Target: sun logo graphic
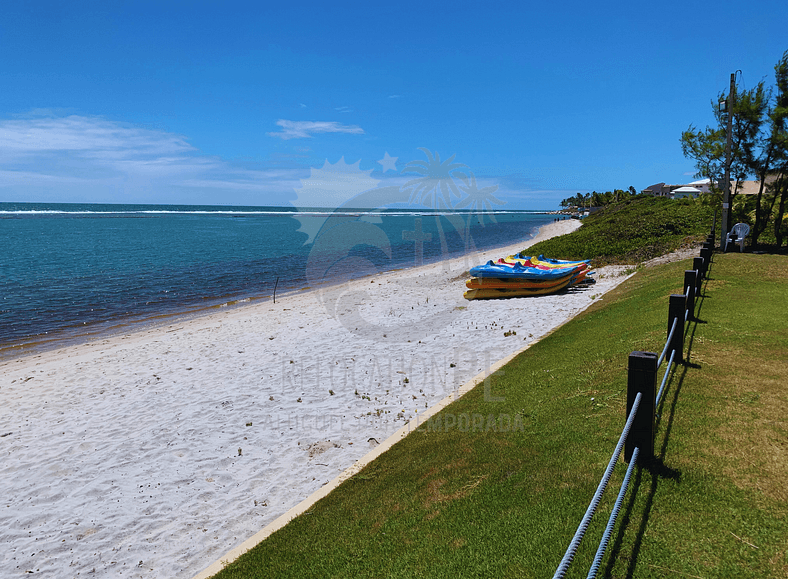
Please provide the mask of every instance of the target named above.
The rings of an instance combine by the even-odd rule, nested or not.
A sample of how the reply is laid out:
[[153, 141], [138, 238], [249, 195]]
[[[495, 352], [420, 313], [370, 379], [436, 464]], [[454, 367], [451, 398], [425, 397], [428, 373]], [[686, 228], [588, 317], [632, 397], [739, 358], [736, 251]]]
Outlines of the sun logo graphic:
[[300, 232], [305, 233], [308, 237], [304, 244], [312, 243], [326, 220], [325, 210], [331, 211], [343, 206], [350, 200], [369, 190], [376, 188], [380, 182], [370, 176], [372, 169], [365, 171], [360, 169], [360, 160], [352, 164], [347, 164], [342, 156], [336, 164], [331, 164], [327, 159], [322, 168], [312, 168], [310, 177], [306, 179], [301, 179], [301, 189], [296, 189], [297, 199], [291, 203], [299, 209], [299, 213], [295, 217], [301, 223]]
[[[467, 166], [454, 161], [454, 155], [442, 162], [439, 154], [422, 149], [428, 159], [408, 162], [401, 174], [417, 174], [417, 178], [388, 180], [402, 184], [383, 185], [371, 176], [372, 170], [360, 170], [360, 161], [348, 165], [342, 157], [335, 165], [326, 161], [321, 169], [312, 169], [310, 178], [302, 180], [295, 205], [300, 210], [296, 216], [311, 248], [307, 259], [306, 274], [309, 285], [319, 288], [320, 299], [329, 314], [341, 322], [347, 330], [375, 341], [411, 341], [423, 339], [442, 330], [456, 317], [456, 309], [463, 301], [461, 287], [450, 298], [432, 302], [428, 312], [405, 304], [427, 304], [435, 288], [446, 284], [447, 274], [461, 274], [474, 264], [476, 249], [470, 232], [473, 219], [483, 226], [485, 214], [494, 221], [492, 204], [503, 204], [492, 195], [498, 186], [478, 189], [475, 176], [460, 171]], [[417, 266], [388, 279], [386, 291], [369, 292], [363, 284], [344, 280], [374, 275], [403, 266], [402, 255], [406, 248], [414, 258], [410, 264]], [[424, 262], [425, 244], [430, 245], [432, 255], [441, 259], [441, 267], [418, 267]], [[463, 257], [459, 262], [446, 260], [450, 257]], [[387, 164], [392, 159], [386, 154]]]

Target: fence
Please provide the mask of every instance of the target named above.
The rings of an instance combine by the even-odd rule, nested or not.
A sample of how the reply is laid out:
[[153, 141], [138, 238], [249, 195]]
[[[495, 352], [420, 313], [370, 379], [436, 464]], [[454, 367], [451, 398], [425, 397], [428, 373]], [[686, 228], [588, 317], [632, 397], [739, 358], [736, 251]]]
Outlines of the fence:
[[[669, 299], [667, 337], [665, 346], [661, 354], [637, 351], [631, 352], [628, 362], [626, 421], [613, 454], [593, 497], [553, 577], [559, 579], [565, 576], [605, 491], [623, 447], [625, 461], [629, 463], [620, 489], [592, 564], [586, 579], [596, 578], [609, 542], [628, 487], [635, 464], [646, 464], [654, 459], [654, 448], [656, 413], [672, 368], [683, 362], [685, 323], [695, 320], [695, 298], [700, 295], [701, 283], [706, 278], [713, 251], [715, 233], [713, 227], [700, 252], [700, 256], [693, 259], [693, 270], [685, 270], [683, 286], [685, 294], [671, 295]], [[667, 357], [668, 361], [659, 389], [656, 388], [658, 371]]]

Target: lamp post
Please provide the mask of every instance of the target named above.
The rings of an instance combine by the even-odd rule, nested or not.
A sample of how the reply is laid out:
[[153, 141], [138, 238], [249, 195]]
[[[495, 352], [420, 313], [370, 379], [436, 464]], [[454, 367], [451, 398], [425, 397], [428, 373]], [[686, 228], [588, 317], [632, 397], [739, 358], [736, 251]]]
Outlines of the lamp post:
[[727, 112], [727, 133], [725, 155], [725, 170], [723, 188], [723, 195], [720, 242], [720, 249], [724, 250], [726, 237], [730, 226], [730, 172], [732, 160], [731, 155], [732, 127], [733, 110], [735, 95], [735, 73], [732, 73], [730, 79], [730, 89], [728, 95], [726, 104]]

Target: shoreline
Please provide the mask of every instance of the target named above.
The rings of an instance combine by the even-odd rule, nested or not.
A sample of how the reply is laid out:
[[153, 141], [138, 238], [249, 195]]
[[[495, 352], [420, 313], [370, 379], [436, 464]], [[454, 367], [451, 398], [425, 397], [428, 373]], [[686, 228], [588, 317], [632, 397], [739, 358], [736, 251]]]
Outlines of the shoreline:
[[[221, 304], [208, 306], [189, 311], [156, 314], [146, 319], [126, 324], [122, 321], [105, 333], [100, 330], [94, 334], [90, 333], [63, 338], [55, 338], [51, 347], [30, 351], [26, 348], [36, 348], [37, 343], [27, 346], [16, 355], [8, 357], [0, 356], [0, 371], [7, 364], [76, 348], [87, 348], [98, 345], [106, 345], [117, 339], [127, 339], [138, 334], [146, 334], [185, 323], [192, 323], [213, 316], [221, 316], [231, 312], [242, 311], [272, 302], [272, 294], [248, 297]], [[544, 240], [569, 233], [583, 225], [579, 220], [564, 220], [547, 224], [539, 227], [536, 234], [528, 240], [493, 247], [478, 251], [462, 253], [442, 258], [436, 258], [420, 266], [399, 267], [340, 281], [327, 281], [320, 285], [286, 289], [277, 296], [280, 302], [284, 299], [324, 291], [375, 276], [381, 277], [446, 264], [450, 267], [460, 261], [471, 260], [473, 266], [491, 259], [513, 254]], [[479, 256], [477, 260], [473, 262], [473, 256]], [[10, 349], [16, 346], [6, 346]]]
[[5, 569], [57, 577], [66, 567], [71, 573], [125, 569], [140, 577], [192, 577], [336, 477], [420, 413], [435, 406], [476, 375], [566, 322], [624, 279], [623, 268], [598, 269], [596, 285], [589, 289], [535, 298], [467, 302], [462, 296], [464, 274], [470, 266], [523, 249], [542, 239], [580, 227], [569, 219], [543, 226], [535, 238], [506, 247], [301, 292], [225, 310], [136, 332], [0, 362], [2, 423], [0, 495], [6, 497], [6, 508], [0, 509], [0, 561]]
[[[132, 315], [126, 318], [94, 322], [80, 330], [81, 326], [59, 329], [52, 337], [46, 333], [27, 337], [18, 343], [0, 343], [0, 363], [113, 338], [117, 336], [142, 332], [239, 308], [243, 308], [273, 299], [274, 294], [261, 294], [240, 296], [232, 299], [214, 298], [204, 298], [211, 305], [184, 305], [171, 311], [166, 311]], [[366, 277], [370, 274], [363, 274], [354, 278], [326, 280], [319, 285], [309, 286], [308, 281], [280, 289], [276, 297], [283, 298], [292, 295], [338, 285]], [[516, 244], [495, 245], [484, 249], [482, 253], [510, 250], [515, 246], [522, 248], [533, 243], [543, 228], [558, 224], [554, 222], [539, 227], [534, 237]], [[466, 256], [468, 252], [458, 251], [446, 256], [435, 256], [426, 261], [424, 265], [432, 265]], [[399, 264], [390, 269], [382, 270], [374, 275], [380, 275], [412, 269], [417, 266], [412, 265], [405, 267]], [[552, 212], [537, 212], [547, 215]]]

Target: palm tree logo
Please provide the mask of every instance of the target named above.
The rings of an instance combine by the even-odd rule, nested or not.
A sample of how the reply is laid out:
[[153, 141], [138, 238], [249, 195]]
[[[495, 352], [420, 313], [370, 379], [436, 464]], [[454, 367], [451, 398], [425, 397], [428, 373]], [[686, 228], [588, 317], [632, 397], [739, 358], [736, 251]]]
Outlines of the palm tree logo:
[[[419, 148], [426, 156], [428, 160], [413, 160], [406, 164], [402, 173], [417, 173], [422, 176], [407, 182], [402, 187], [410, 193], [410, 202], [423, 205], [437, 211], [471, 209], [465, 221], [463, 216], [455, 213], [448, 213], [443, 215], [453, 226], [464, 242], [466, 251], [471, 249], [472, 242], [470, 232], [472, 220], [476, 218], [483, 227], [484, 215], [488, 215], [492, 222], [496, 222], [492, 205], [503, 205], [504, 203], [493, 195], [498, 189], [498, 185], [479, 188], [475, 175], [471, 172], [467, 175], [458, 169], [467, 168], [466, 164], [454, 162], [455, 154], [442, 162], [438, 151], [433, 154], [428, 148]], [[442, 215], [434, 215], [443, 254], [449, 253], [446, 238], [441, 219]], [[415, 264], [423, 263], [423, 245], [416, 243]], [[403, 239], [413, 239], [413, 232], [403, 232]], [[417, 227], [421, 226], [420, 219]]]
[[[419, 148], [427, 157], [427, 161], [421, 160], [409, 161], [401, 173], [415, 172], [423, 176], [404, 183], [404, 188], [411, 190], [410, 200], [435, 209], [447, 209], [452, 207], [452, 196], [461, 197], [461, 194], [455, 181], [453, 173], [466, 165], [461, 163], [453, 163], [456, 154], [441, 162], [439, 152], [434, 155], [427, 148]], [[463, 173], [458, 173], [457, 177], [465, 177]]]
[[482, 226], [484, 225], [483, 217], [487, 214], [493, 223], [497, 223], [494, 214], [493, 204], [502, 205], [506, 203], [498, 199], [493, 195], [498, 189], [498, 185], [485, 187], [480, 189], [477, 184], [475, 176], [471, 171], [469, 177], [463, 177], [463, 185], [461, 189], [467, 196], [456, 204], [454, 208], [459, 209], [470, 208], [475, 215]]

